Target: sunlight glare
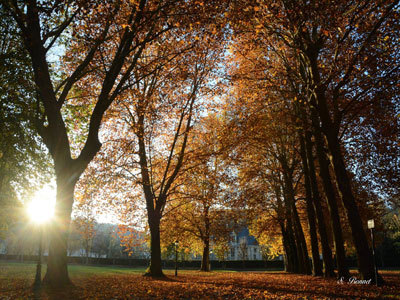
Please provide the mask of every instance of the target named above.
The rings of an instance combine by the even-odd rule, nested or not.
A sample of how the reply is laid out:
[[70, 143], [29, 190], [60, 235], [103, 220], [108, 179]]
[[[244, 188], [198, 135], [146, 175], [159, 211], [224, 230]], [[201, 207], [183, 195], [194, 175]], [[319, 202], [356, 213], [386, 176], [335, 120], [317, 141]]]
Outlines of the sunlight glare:
[[27, 209], [28, 214], [31, 220], [36, 223], [43, 223], [51, 219], [54, 213], [55, 197], [55, 190], [48, 186], [36, 192], [31, 202], [28, 204]]

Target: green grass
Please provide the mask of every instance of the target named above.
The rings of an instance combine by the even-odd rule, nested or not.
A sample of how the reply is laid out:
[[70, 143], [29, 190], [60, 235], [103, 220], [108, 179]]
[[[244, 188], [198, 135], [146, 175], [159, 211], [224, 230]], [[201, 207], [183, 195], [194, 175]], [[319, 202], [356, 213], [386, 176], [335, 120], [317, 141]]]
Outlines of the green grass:
[[68, 267], [71, 277], [75, 277], [84, 276], [86, 277], [98, 275], [107, 276], [107, 275], [126, 274], [124, 275], [133, 274], [142, 274], [145, 272], [145, 268], [132, 268], [128, 267], [106, 266], [96, 266], [74, 265], [69, 265]]
[[[77, 278], [97, 276], [129, 275], [135, 275], [133, 274], [141, 275], [145, 273], [146, 268], [136, 268], [120, 266], [104, 266], [80, 265], [70, 264], [68, 268], [71, 279]], [[6, 279], [10, 280], [14, 278], [23, 279], [30, 279], [33, 281], [35, 275], [36, 263], [32, 262], [12, 262], [0, 261], [0, 279]], [[241, 271], [229, 270], [214, 270], [210, 273], [202, 273], [204, 276], [219, 273], [236, 273]], [[178, 269], [179, 274], [193, 274], [200, 273], [196, 270]], [[163, 270], [166, 275], [174, 275], [174, 269], [167, 269]], [[42, 264], [42, 278], [46, 272], [46, 264]], [[263, 272], [262, 270], [257, 272]]]
[[[97, 266], [75, 265], [69, 265], [68, 268], [70, 277], [73, 278], [85, 277], [98, 276], [110, 276], [118, 274], [123, 274], [127, 275], [132, 274], [137, 274], [139, 275], [145, 273], [145, 268], [134, 268], [111, 266]], [[0, 261], [0, 280], [6, 279], [11, 280], [12, 278], [27, 279], [34, 279], [35, 272], [36, 268], [36, 264], [32, 262], [5, 262]], [[46, 264], [42, 264], [42, 278], [46, 272]]]
[[[133, 274], [141, 275], [145, 273], [146, 268], [136, 268], [125, 266], [108, 266], [80, 265], [70, 264], [68, 268], [71, 279], [83, 277], [99, 276], [126, 275], [135, 275]], [[36, 268], [36, 263], [32, 262], [16, 262], [0, 261], [0, 279], [11, 278], [18, 278], [25, 279], [31, 278], [33, 281]], [[270, 273], [279, 273], [283, 271], [279, 269], [263, 270], [230, 270], [216, 269], [209, 273], [200, 272], [205, 276], [217, 273], [239, 273], [243, 272]], [[177, 273], [192, 275], [196, 273], [199, 273], [198, 270], [183, 269], [179, 269]], [[174, 275], [174, 269], [164, 269], [163, 272], [167, 275]], [[42, 278], [46, 272], [46, 266], [45, 262], [42, 266]]]
[[[135, 275], [133, 274], [141, 275], [145, 273], [146, 268], [136, 268], [120, 266], [106, 266], [80, 265], [70, 264], [68, 268], [71, 279], [77, 278], [97, 276], [129, 275]], [[36, 263], [32, 262], [14, 262], [0, 261], [0, 279], [6, 279], [11, 280], [12, 278], [27, 279], [33, 280], [34, 278], [36, 267]], [[212, 270], [212, 273], [201, 273], [205, 276], [217, 273], [238, 273], [245, 272], [268, 273], [279, 273], [283, 271], [279, 270], [270, 270], [266, 271], [258, 270], [252, 271], [218, 270]], [[177, 273], [191, 275], [199, 272], [196, 270], [179, 269]], [[162, 271], [167, 275], [174, 275], [174, 269], [166, 269]], [[42, 264], [42, 277], [46, 272], [46, 264]]]

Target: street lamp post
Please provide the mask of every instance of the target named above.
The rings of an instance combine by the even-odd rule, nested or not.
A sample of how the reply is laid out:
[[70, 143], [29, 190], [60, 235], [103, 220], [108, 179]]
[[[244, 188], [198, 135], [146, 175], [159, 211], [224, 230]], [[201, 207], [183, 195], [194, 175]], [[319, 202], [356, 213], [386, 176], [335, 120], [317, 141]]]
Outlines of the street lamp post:
[[175, 276], [179, 275], [178, 274], [178, 243], [179, 243], [177, 239], [175, 242]]
[[377, 287], [378, 285], [378, 272], [377, 267], [375, 246], [374, 231], [375, 226], [374, 225], [374, 220], [373, 219], [369, 220], [368, 221], [368, 230], [369, 228], [371, 232], [372, 250], [374, 264], [375, 276], [375, 283]]

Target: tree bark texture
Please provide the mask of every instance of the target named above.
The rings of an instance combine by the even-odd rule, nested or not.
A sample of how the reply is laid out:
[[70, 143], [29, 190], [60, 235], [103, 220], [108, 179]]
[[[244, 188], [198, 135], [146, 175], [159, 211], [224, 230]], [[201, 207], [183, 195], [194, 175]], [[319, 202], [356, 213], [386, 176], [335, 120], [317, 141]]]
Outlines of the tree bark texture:
[[47, 270], [43, 282], [46, 285], [53, 287], [60, 287], [71, 284], [68, 274], [67, 263], [67, 245], [69, 233], [69, 227], [71, 218], [71, 214], [74, 196], [74, 189], [76, 181], [77, 180], [67, 175], [64, 176], [60, 175], [57, 178], [57, 197], [54, 215], [50, 232], [49, 252], [47, 264]]
[[209, 258], [210, 247], [209, 244], [209, 239], [206, 238], [203, 242], [203, 252], [201, 266], [200, 271], [204, 271], [206, 272], [210, 271], [209, 264], [210, 263]]
[[145, 274], [146, 276], [159, 277], [164, 277], [162, 270], [161, 250], [160, 241], [160, 217], [155, 213], [148, 213], [148, 220], [150, 231], [151, 238], [150, 251], [151, 255], [150, 260], [150, 264]]
[[326, 138], [334, 169], [337, 184], [339, 189], [339, 193], [343, 202], [351, 229], [354, 244], [356, 249], [359, 269], [362, 279], [372, 279], [372, 283], [375, 279], [375, 275], [372, 252], [369, 247], [365, 232], [362, 223], [362, 221], [351, 186], [351, 182], [347, 172], [340, 146], [340, 142], [329, 116], [328, 110], [327, 109], [325, 97], [320, 93], [318, 100], [318, 110], [323, 132]]
[[311, 274], [311, 270], [308, 258], [308, 253], [305, 239], [299, 216], [296, 208], [295, 201], [293, 186], [293, 179], [290, 171], [285, 160], [282, 160], [283, 164], [282, 165], [284, 172], [284, 185], [285, 187], [284, 198], [286, 198], [285, 205], [288, 205], [290, 207], [291, 217], [293, 221], [294, 236], [296, 241], [297, 250], [299, 259], [299, 272], [306, 274]]
[[312, 195], [309, 170], [308, 166], [304, 140], [303, 133], [299, 131], [300, 146], [300, 150], [303, 168], [304, 174], [306, 197], [307, 216], [308, 218], [309, 231], [311, 243], [312, 257], [312, 274], [315, 276], [322, 276], [322, 266], [319, 254], [318, 239], [317, 235], [315, 219], [316, 217], [312, 199]]
[[309, 168], [310, 181], [312, 192], [312, 197], [316, 213], [317, 218], [317, 222], [321, 243], [323, 257], [324, 269], [324, 277], [335, 277], [332, 253], [329, 243], [329, 240], [326, 227], [325, 220], [321, 203], [321, 199], [319, 191], [318, 186], [315, 170], [313, 151], [313, 145], [311, 139], [311, 133], [308, 131], [306, 131], [305, 138], [306, 149], [308, 166]]
[[351, 185], [351, 181], [347, 173], [346, 167], [340, 145], [340, 141], [338, 136], [339, 130], [339, 124], [332, 121], [326, 97], [327, 87], [322, 83], [318, 67], [318, 57], [320, 49], [318, 45], [308, 45], [308, 50], [304, 53], [308, 56], [310, 72], [315, 89], [314, 93], [316, 102], [312, 104], [316, 107], [323, 134], [326, 138], [329, 151], [331, 155], [332, 162], [340, 196], [346, 210], [348, 220], [351, 228], [354, 245], [356, 249], [359, 269], [362, 279], [369, 279], [373, 282], [375, 278], [374, 266], [372, 253], [369, 247], [365, 232], [363, 228], [362, 222]]
[[319, 165], [319, 175], [322, 180], [323, 185], [326, 198], [327, 199], [330, 216], [331, 226], [333, 231], [334, 245], [338, 274], [339, 278], [350, 278], [349, 270], [347, 265], [342, 231], [337, 200], [335, 196], [335, 192], [331, 177], [329, 170], [329, 161], [325, 153], [324, 141], [318, 125], [318, 119], [313, 109], [312, 115], [315, 141], [316, 141], [316, 149]]

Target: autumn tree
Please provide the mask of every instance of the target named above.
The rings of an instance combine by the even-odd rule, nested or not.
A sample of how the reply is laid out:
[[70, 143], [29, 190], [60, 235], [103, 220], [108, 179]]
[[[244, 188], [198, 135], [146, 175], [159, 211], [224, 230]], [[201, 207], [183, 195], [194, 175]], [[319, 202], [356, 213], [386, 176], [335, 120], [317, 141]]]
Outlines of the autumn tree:
[[[376, 90], [371, 90], [371, 79], [366, 75], [382, 76], [385, 71], [377, 73], [372, 65], [367, 63], [368, 59], [379, 59], [382, 63], [391, 55], [391, 50], [385, 52], [373, 51], [374, 44], [379, 41], [380, 29], [383, 23], [388, 24], [393, 17], [393, 9], [396, 4], [392, 2], [373, 4], [368, 2], [356, 4], [350, 8], [350, 14], [343, 14], [343, 9], [349, 9], [345, 4], [334, 6], [327, 3], [311, 4], [304, 7], [307, 13], [304, 17], [297, 17], [292, 10], [294, 3], [289, 2], [285, 4], [285, 24], [288, 33], [292, 38], [290, 43], [299, 51], [304, 70], [302, 75], [304, 83], [308, 85], [307, 100], [316, 109], [332, 160], [337, 182], [353, 233], [353, 240], [357, 251], [360, 271], [361, 275], [365, 278], [374, 278], [372, 259], [352, 188], [343, 157], [343, 152], [340, 146], [340, 128], [343, 118], [351, 107], [361, 102], [365, 104], [374, 98], [383, 96], [381, 88], [373, 85]], [[323, 19], [313, 13], [316, 9], [324, 11]], [[392, 73], [392, 64], [390, 64], [388, 71]], [[357, 70], [362, 65], [363, 71]], [[326, 20], [333, 20], [327, 24]]]
[[279, 225], [279, 222], [276, 222], [273, 215], [269, 214], [261, 214], [256, 211], [254, 212], [258, 214], [257, 218], [252, 218], [252, 222], [249, 227], [249, 233], [255, 237], [256, 237], [257, 241], [260, 246], [260, 251], [263, 259], [265, 260], [274, 259], [279, 256], [286, 254], [283, 250], [282, 235]]
[[[169, 196], [175, 189], [175, 181], [179, 174], [185, 159], [185, 151], [188, 141], [190, 130], [197, 118], [197, 113], [204, 104], [195, 102], [202, 95], [205, 99], [212, 85], [207, 85], [212, 69], [219, 59], [220, 47], [218, 40], [210, 38], [209, 32], [200, 32], [196, 30], [184, 36], [185, 28], [180, 27], [175, 31], [170, 31], [165, 37], [161, 38], [144, 52], [144, 56], [138, 60], [138, 66], [133, 70], [133, 74], [142, 79], [136, 82], [119, 97], [117, 106], [111, 110], [109, 123], [111, 135], [108, 149], [114, 152], [103, 151], [103, 160], [111, 167], [114, 178], [122, 178], [132, 183], [131, 188], [139, 197], [144, 196], [151, 239], [151, 260], [148, 274], [152, 276], [162, 276], [161, 263], [160, 233], [159, 228], [161, 218]], [[132, 197], [125, 205], [132, 206], [138, 198]], [[142, 194], [137, 188], [138, 183], [142, 188]], [[112, 115], [122, 116], [120, 121]], [[143, 74], [150, 73], [144, 78]]]
[[[49, 2], [29, 1], [3, 1], [5, 9], [13, 18], [19, 30], [26, 50], [29, 54], [37, 95], [36, 99], [38, 110], [37, 129], [49, 151], [53, 159], [57, 185], [57, 198], [55, 210], [55, 220], [50, 245], [47, 271], [44, 281], [51, 286], [63, 286], [69, 283], [66, 255], [68, 233], [75, 185], [80, 176], [101, 146], [98, 135], [103, 115], [109, 106], [126, 87], [132, 71], [146, 46], [156, 37], [169, 30], [173, 25], [168, 23], [168, 14], [174, 6], [175, 1], [169, 1], [162, 4], [155, 1], [143, 1], [136, 2], [91, 1], [87, 2], [73, 1], [65, 2], [53, 1]], [[74, 101], [80, 84], [89, 78], [97, 83], [90, 89], [90, 94], [83, 95], [83, 100], [91, 106], [87, 118], [87, 135], [82, 147], [76, 156], [71, 156], [71, 145], [68, 134], [69, 130], [64, 117], [65, 107]], [[50, 53], [64, 58], [63, 72], [49, 64]], [[66, 38], [65, 52], [59, 48]], [[84, 121], [80, 122], [81, 118], [76, 118], [77, 124], [84, 125]]]
[[[277, 95], [262, 88], [248, 85], [250, 73], [244, 72], [242, 77], [236, 70], [234, 74], [235, 83], [234, 92], [229, 97], [227, 117], [235, 130], [233, 136], [237, 141], [236, 146], [229, 158], [237, 163], [242, 203], [254, 209], [264, 215], [269, 215], [272, 221], [280, 227], [286, 258], [287, 271], [309, 273], [308, 252], [303, 228], [299, 213], [298, 200], [299, 196], [298, 189], [298, 182], [301, 177], [301, 172], [299, 168], [299, 156], [297, 150], [298, 143], [288, 107], [282, 99], [280, 94]], [[232, 71], [236, 68], [243, 70], [240, 66], [246, 66], [250, 56], [239, 56], [244, 59], [239, 64], [235, 64]]]
[[[333, 260], [320, 196], [316, 179], [313, 154], [312, 148], [306, 146], [311, 146], [310, 135], [305, 136], [301, 129], [303, 125], [300, 112], [302, 107], [300, 101], [291, 102], [291, 98], [298, 98], [291, 85], [290, 78], [286, 77], [285, 69], [278, 64], [273, 66], [271, 62], [273, 58], [280, 58], [273, 46], [246, 46], [248, 40], [246, 38], [238, 42], [242, 47], [235, 54], [240, 58], [238, 70], [234, 70], [235, 82], [242, 93], [236, 105], [240, 105], [241, 110], [250, 103], [258, 108], [245, 110], [247, 122], [240, 122], [247, 125], [240, 129], [250, 134], [243, 139], [253, 141], [249, 144], [256, 148], [250, 152], [259, 151], [269, 153], [262, 156], [261, 160], [276, 160], [275, 164], [270, 164], [269, 168], [273, 167], [274, 175], [264, 175], [263, 181], [268, 180], [276, 182], [272, 188], [264, 183], [264, 187], [276, 192], [271, 193], [273, 198], [280, 194], [287, 197], [293, 194], [289, 178], [293, 177], [292, 172], [296, 170], [299, 181], [303, 177], [304, 191], [296, 189], [296, 197], [305, 199], [306, 204], [313, 263], [313, 275], [322, 275], [322, 270], [320, 262], [317, 235], [317, 229], [322, 241], [322, 247], [325, 275], [333, 276]], [[288, 165], [287, 160], [289, 156], [302, 161], [302, 169], [297, 165], [294, 169]], [[263, 74], [252, 73], [254, 69], [270, 71], [271, 77]], [[247, 172], [251, 176], [260, 176], [265, 170]], [[247, 159], [249, 165], [258, 170], [252, 161], [254, 154]], [[285, 85], [274, 85], [276, 81], [282, 81]], [[288, 230], [285, 241], [291, 238]], [[282, 152], [282, 145], [286, 145], [286, 150]], [[281, 116], [277, 121], [273, 120], [276, 116]], [[250, 87], [246, 86], [249, 82], [253, 83]], [[282, 153], [293, 153], [288, 156]], [[249, 197], [257, 197], [255, 193]], [[305, 251], [304, 257], [309, 256]], [[269, 213], [267, 208], [264, 213]], [[319, 222], [314, 222], [316, 217]], [[269, 133], [263, 133], [266, 129]], [[299, 137], [293, 140], [293, 136]], [[286, 126], [286, 130], [281, 129]], [[260, 57], [261, 52], [264, 56]], [[301, 193], [305, 193], [304, 197]]]
[[[303, 180], [309, 230], [311, 242], [311, 250], [313, 262], [313, 274], [318, 275], [322, 274], [319, 257], [317, 234], [317, 227], [321, 238], [324, 264], [324, 275], [333, 277], [333, 262], [323, 210], [323, 205], [315, 173], [315, 167], [311, 142], [311, 135], [304, 109], [304, 103], [300, 93], [301, 86], [293, 75], [293, 71], [299, 68], [295, 54], [291, 56], [285, 52], [285, 43], [272, 38], [268, 35], [263, 36], [263, 43], [251, 44], [252, 34], [239, 36], [237, 44], [241, 46], [236, 52], [237, 56], [242, 58], [240, 69], [235, 74], [235, 78], [241, 78], [245, 82], [252, 82], [252, 86], [257, 88], [259, 91], [243, 86], [242, 90], [247, 91], [246, 97], [254, 100], [258, 97], [268, 105], [275, 106], [279, 105], [282, 109], [286, 109], [286, 116], [296, 129], [291, 133], [297, 135], [299, 140], [296, 142], [302, 163]], [[346, 276], [345, 268], [341, 268], [344, 256], [338, 255], [338, 264], [341, 276]], [[334, 193], [330, 193], [334, 201], [332, 205], [336, 203]], [[339, 245], [343, 248], [343, 241], [334, 245]], [[340, 223], [339, 226], [335, 232], [340, 232]], [[334, 215], [334, 210], [330, 209], [331, 215]], [[258, 33], [260, 29], [256, 28], [254, 32]], [[319, 222], [314, 222], [316, 217]], [[256, 70], [260, 73], [252, 73]], [[339, 254], [339, 246], [336, 253]]]
[[223, 244], [227, 244], [231, 233], [234, 228], [234, 221], [237, 215], [226, 201], [226, 180], [230, 171], [222, 159], [222, 145], [219, 141], [222, 123], [213, 113], [202, 119], [193, 131], [188, 148], [188, 162], [183, 168], [183, 175], [179, 178], [180, 186], [171, 198], [162, 223], [163, 235], [176, 237], [182, 240], [182, 236], [186, 236], [192, 240], [196, 240], [201, 243], [200, 250], [202, 257], [201, 271], [209, 271], [209, 259], [211, 247], [218, 245], [223, 249]]
[[[391, 92], [395, 89], [394, 80], [398, 69], [393, 66], [394, 48], [382, 45], [385, 41], [389, 41], [395, 35], [392, 26], [398, 26], [395, 7], [398, 3], [389, 1], [377, 3], [359, 2], [349, 5], [339, 2], [334, 5], [330, 2], [302, 3], [291, 1], [254, 3], [244, 1], [237, 6], [246, 5], [243, 16], [249, 17], [250, 23], [242, 22], [241, 26], [250, 24], [257, 37], [257, 45], [265, 44], [265, 49], [271, 49], [277, 53], [278, 60], [290, 79], [296, 78], [301, 84], [301, 88], [292, 98], [300, 95], [318, 115], [318, 125], [327, 143], [327, 148], [332, 158], [332, 163], [341, 196], [353, 234], [353, 240], [358, 254], [360, 274], [365, 278], [374, 278], [372, 260], [362, 222], [344, 159], [345, 148], [341, 144], [341, 136], [346, 132], [348, 116], [352, 121], [356, 115], [360, 116], [366, 107], [373, 108], [375, 103], [383, 99], [391, 106], [394, 100]], [[296, 59], [301, 68], [291, 68]], [[376, 61], [382, 62], [382, 68], [376, 68]], [[379, 83], [373, 78], [380, 78]], [[245, 32], [245, 27], [241, 27]]]
[[[238, 106], [234, 112], [240, 111], [240, 117], [247, 121], [237, 121], [244, 140], [250, 145], [252, 154], [243, 160], [245, 168], [249, 170], [244, 173], [247, 180], [252, 177], [262, 177], [253, 183], [257, 184], [254, 189], [246, 183], [244, 190], [250, 192], [247, 196], [255, 199], [256, 209], [260, 205], [262, 213], [270, 215], [271, 219], [281, 223], [284, 229], [284, 220], [272, 216], [271, 209], [279, 216], [283, 214], [282, 210], [278, 211], [278, 205], [265, 207], [266, 203], [271, 201], [267, 197], [279, 199], [285, 190], [290, 191], [290, 183], [285, 177], [290, 169], [285, 162], [285, 156], [279, 155], [283, 145], [287, 146], [285, 153], [293, 153], [289, 156], [295, 157], [300, 154], [296, 159], [302, 162], [301, 169], [299, 164], [295, 167], [297, 179], [296, 198], [305, 200], [306, 206], [314, 275], [321, 275], [322, 271], [319, 256], [317, 228], [321, 241], [324, 265], [324, 275], [333, 276], [333, 262], [328, 235], [327, 224], [325, 224], [324, 208], [316, 179], [314, 161], [309, 134], [305, 136], [303, 129], [303, 105], [301, 99], [297, 102], [298, 96], [296, 88], [297, 82], [288, 77], [286, 71], [288, 67], [295, 68], [297, 63], [285, 61], [287, 65], [281, 65], [274, 60], [280, 60], [279, 44], [253, 45], [249, 42], [253, 35], [239, 37], [234, 45], [235, 51], [236, 63], [231, 71], [237, 89], [241, 92], [232, 106]], [[271, 191], [268, 196], [261, 197], [257, 195], [257, 187]], [[283, 242], [290, 240], [290, 231], [281, 231], [286, 237]], [[254, 159], [255, 153], [260, 152], [264, 153], [260, 158]], [[259, 165], [260, 160], [271, 163]], [[284, 136], [292, 136], [288, 138], [281, 138]], [[294, 247], [292, 252], [298, 251]], [[319, 222], [314, 222], [316, 217]], [[292, 265], [298, 264], [292, 261]], [[250, 109], [249, 105], [255, 107]], [[286, 131], [281, 129], [287, 127]], [[258, 73], [253, 71], [258, 69]], [[266, 172], [266, 168], [271, 170]], [[305, 186], [301, 190], [301, 185]], [[304, 130], [308, 130], [307, 126]], [[293, 136], [297, 136], [294, 140]]]

